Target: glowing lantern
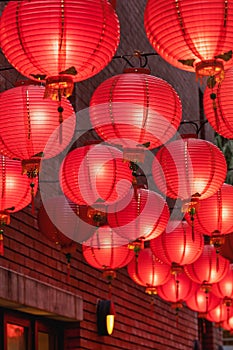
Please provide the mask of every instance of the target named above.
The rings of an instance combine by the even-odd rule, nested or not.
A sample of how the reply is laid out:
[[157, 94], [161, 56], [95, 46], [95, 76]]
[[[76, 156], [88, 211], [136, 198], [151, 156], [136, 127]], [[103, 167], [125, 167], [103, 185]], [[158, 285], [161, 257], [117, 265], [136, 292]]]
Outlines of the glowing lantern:
[[190, 226], [187, 222], [183, 221], [170, 221], [165, 231], [161, 235], [154, 239], [150, 240], [150, 245], [151, 249], [157, 257], [168, 264], [172, 264], [175, 269], [175, 266], [183, 266], [187, 264], [191, 264], [199, 258], [202, 253], [204, 247], [204, 243], [203, 234], [196, 232], [193, 240], [192, 230]]
[[[21, 162], [17, 160], [13, 160], [1, 155], [0, 156], [0, 191], [1, 195], [0, 200], [0, 223], [1, 225], [10, 223], [10, 213], [19, 211], [31, 203], [32, 197], [36, 194], [38, 186], [38, 181], [39, 180], [35, 179], [32, 186], [31, 180], [26, 176], [22, 174]], [[3, 255], [3, 231], [1, 228], [0, 233], [0, 254]]]
[[219, 297], [232, 302], [233, 296], [233, 264], [230, 264], [227, 273], [223, 279], [218, 282], [213, 284], [211, 289], [212, 293]]
[[229, 268], [229, 261], [216, 253], [215, 247], [212, 245], [206, 244], [201, 255], [196, 261], [191, 264], [184, 266], [184, 270], [190, 279], [197, 283], [206, 285], [210, 285], [218, 282], [225, 277]]
[[231, 332], [233, 331], [233, 316], [232, 316], [227, 320], [223, 321], [221, 325], [222, 328]]
[[[228, 184], [224, 183], [216, 193], [212, 196], [206, 199], [200, 201], [198, 210], [195, 216], [195, 230], [207, 235], [211, 236], [211, 243], [215, 244], [217, 250], [224, 242], [224, 235], [233, 232], [233, 205], [232, 201], [233, 191], [233, 186]], [[186, 214], [186, 218], [188, 222], [192, 225], [192, 221], [190, 220], [190, 216]]]
[[170, 276], [170, 265], [167, 264], [159, 260], [153, 253], [150, 248], [146, 248], [139, 251], [138, 256], [136, 254], [127, 267], [130, 278], [136, 283], [142, 286], [146, 287], [146, 293], [151, 294], [157, 294], [157, 286], [164, 284], [169, 280]]
[[157, 287], [157, 290], [158, 294], [162, 299], [167, 301], [173, 303], [173, 308], [181, 307], [182, 306], [182, 302], [189, 298], [192, 294], [196, 288], [196, 284], [190, 280], [186, 274], [182, 273], [181, 273], [176, 276], [172, 275], [171, 276], [167, 283]]
[[205, 115], [213, 129], [219, 134], [226, 138], [233, 139], [233, 111], [232, 106], [233, 102], [233, 98], [231, 93], [233, 85], [233, 69], [231, 68], [226, 71], [224, 80], [220, 83], [215, 84], [217, 83], [212, 80], [209, 81], [204, 93], [204, 107]]
[[47, 100], [43, 98], [45, 89], [43, 86], [26, 84], [5, 91], [0, 94], [0, 131], [3, 147], [6, 152], [10, 151], [12, 156], [23, 161], [23, 166], [30, 168], [30, 164], [34, 164], [38, 163], [40, 159], [50, 158], [55, 156], [61, 152], [69, 143], [73, 136], [76, 124], [76, 120], [73, 108], [68, 100], [62, 98], [61, 105], [63, 109], [62, 116], [62, 120], [59, 119], [59, 114], [57, 110], [58, 104], [56, 101]]
[[211, 310], [210, 310], [206, 316], [206, 319], [212, 322], [216, 322], [214, 323], [220, 324], [230, 318], [231, 315], [232, 317], [232, 306], [227, 304], [223, 301], [221, 301], [218, 306]]
[[126, 195], [132, 185], [132, 175], [127, 163], [123, 162], [123, 153], [116, 148], [103, 144], [90, 145], [75, 149], [66, 156], [61, 166], [60, 173], [60, 181], [63, 192], [70, 200], [78, 204], [91, 205], [96, 202], [104, 202], [109, 204], [121, 199]]
[[191, 0], [186, 1], [162, 0], [156, 1], [152, 0], [148, 0], [145, 11], [145, 28], [148, 39], [156, 52], [168, 62], [175, 67], [193, 72], [196, 71], [198, 76], [213, 75], [217, 74], [221, 77], [224, 67], [228, 68], [232, 65], [233, 25], [231, 19], [233, 12], [233, 4], [228, 1], [223, 2], [219, 0], [215, 0], [211, 2], [207, 0], [199, 0], [194, 2]]
[[219, 304], [220, 300], [219, 298], [210, 292], [205, 289], [200, 288], [200, 285], [197, 285], [196, 289], [188, 299], [185, 300], [186, 304], [190, 309], [199, 313], [199, 317], [206, 317], [207, 313], [211, 310], [215, 308]]
[[[105, 225], [98, 228], [95, 232], [87, 241], [83, 242], [82, 247], [83, 255], [86, 261], [92, 266], [103, 271], [104, 276], [110, 279], [115, 277], [115, 270], [123, 267], [127, 265], [132, 259], [134, 255], [134, 252], [128, 248], [127, 241], [118, 236], [118, 234], [107, 225]], [[121, 242], [121, 245], [118, 243]]]
[[146, 189], [137, 188], [135, 193], [135, 189], [131, 189], [126, 197], [122, 200], [108, 207], [108, 213], [107, 217], [108, 223], [119, 235], [131, 242], [138, 239], [145, 240], [149, 240], [158, 236], [164, 231], [169, 219], [169, 211], [168, 206], [164, 198], [157, 193]]
[[79, 81], [90, 78], [102, 70], [111, 60], [117, 48], [119, 41], [119, 25], [117, 16], [108, 0], [43, 0], [24, 0], [19, 2], [11, 1], [6, 5], [1, 17], [0, 34], [1, 47], [9, 62], [24, 76], [41, 81], [46, 81], [47, 87], [46, 94], [59, 99], [60, 95], [68, 96], [72, 93], [73, 83]]
[[126, 69], [126, 73], [114, 76], [106, 80], [95, 90], [90, 103], [90, 117], [93, 126], [102, 139], [110, 143], [119, 144], [127, 149], [138, 149], [140, 153], [140, 146], [144, 145], [150, 149], [157, 147], [169, 140], [175, 133], [180, 123], [182, 114], [182, 109], [180, 100], [175, 90], [164, 80], [148, 74], [148, 70], [136, 69]]
[[[1, 215], [3, 215], [19, 211], [25, 207], [30, 204], [32, 195], [31, 191], [31, 180], [26, 176], [22, 175], [21, 162], [17, 160], [13, 160], [1, 155], [0, 156], [0, 191], [1, 195], [0, 200], [0, 211]], [[38, 185], [37, 179], [35, 179], [34, 186], [34, 194], [36, 194]]]
[[187, 200], [193, 197], [203, 199], [207, 198], [216, 193], [223, 183], [226, 175], [226, 162], [223, 153], [213, 144], [205, 140], [193, 138], [183, 138], [169, 143], [158, 151], [153, 163], [152, 172], [155, 182], [159, 189], [170, 198], [179, 198], [183, 200]]

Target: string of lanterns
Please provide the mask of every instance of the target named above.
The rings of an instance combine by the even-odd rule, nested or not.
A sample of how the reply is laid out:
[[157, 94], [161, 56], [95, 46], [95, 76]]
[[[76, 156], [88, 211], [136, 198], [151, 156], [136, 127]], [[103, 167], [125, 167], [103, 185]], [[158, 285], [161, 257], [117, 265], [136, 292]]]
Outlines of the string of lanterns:
[[[129, 68], [122, 74], [106, 79], [94, 92], [90, 102], [90, 118], [93, 128], [104, 143], [84, 145], [71, 150], [64, 159], [60, 169], [60, 185], [64, 195], [44, 204], [37, 215], [40, 231], [65, 249], [69, 257], [75, 251], [77, 242], [82, 244], [82, 252], [87, 263], [103, 272], [109, 281], [115, 278], [116, 270], [125, 266], [131, 279], [145, 288], [147, 293], [156, 294], [177, 306], [185, 302], [188, 307], [210, 320], [222, 324], [231, 319], [232, 287], [229, 292], [221, 291], [231, 273], [229, 261], [219, 254], [219, 235], [226, 235], [232, 231], [231, 186], [224, 183], [227, 170], [226, 161], [223, 154], [214, 144], [196, 137], [184, 136], [178, 138], [177, 131], [181, 122], [182, 108], [179, 96], [170, 84], [154, 76], [144, 67]], [[58, 155], [70, 144], [75, 128], [74, 110], [66, 98], [72, 94], [73, 84], [96, 75], [112, 60], [120, 40], [118, 17], [108, 0], [47, 0], [43, 2], [37, 0], [8, 2], [3, 12], [0, 25], [0, 37], [1, 47], [7, 59], [21, 74], [34, 81], [11, 89], [0, 94], [0, 148], [1, 152], [0, 183], [0, 220], [2, 224], [9, 224], [9, 212], [15, 212], [28, 205], [38, 186], [38, 174], [41, 161]], [[181, 1], [148, 0], [145, 12], [145, 28], [148, 39], [159, 55], [178, 68], [196, 72], [198, 77], [209, 76], [207, 91], [204, 100], [207, 117], [214, 130], [226, 137], [231, 137], [228, 94], [232, 73], [228, 68], [232, 66], [233, 2], [208, 1], [187, 1], [184, 5]], [[138, 174], [148, 154], [156, 148], [157, 152], [151, 167], [154, 182], [161, 194], [139, 184]], [[169, 210], [165, 197], [182, 200], [182, 209], [185, 213], [186, 221], [173, 222], [173, 229], [169, 228]], [[204, 243], [204, 234], [212, 237], [217, 233], [217, 238]], [[66, 226], [72, 224], [72, 235], [67, 235]], [[49, 18], [40, 15], [45, 6]], [[79, 230], [85, 230], [85, 239], [79, 237]], [[209, 24], [210, 15], [214, 22], [214, 26]], [[197, 33], [202, 36], [196, 40]], [[81, 213], [82, 205], [86, 209]], [[59, 228], [55, 225], [59, 219]]]

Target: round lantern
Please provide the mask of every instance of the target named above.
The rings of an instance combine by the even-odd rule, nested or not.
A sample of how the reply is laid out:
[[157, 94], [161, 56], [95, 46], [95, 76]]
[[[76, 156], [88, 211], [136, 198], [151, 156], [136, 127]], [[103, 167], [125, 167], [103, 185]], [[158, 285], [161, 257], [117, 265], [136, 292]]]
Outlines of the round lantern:
[[123, 162], [123, 155], [121, 151], [114, 147], [103, 144], [85, 146], [75, 149], [66, 156], [61, 166], [60, 173], [60, 181], [63, 192], [70, 200], [78, 204], [91, 205], [96, 202], [105, 202], [109, 204], [121, 199], [126, 195], [132, 185], [132, 175], [128, 165], [128, 163]]
[[216, 132], [226, 138], [231, 139], [233, 138], [233, 111], [232, 107], [233, 103], [233, 98], [231, 93], [233, 85], [233, 69], [231, 68], [226, 71], [224, 80], [220, 83], [213, 82], [214, 86], [210, 83], [206, 88], [204, 94], [204, 107], [205, 115], [209, 123]]
[[157, 53], [172, 65], [178, 68], [193, 72], [195, 71], [199, 76], [222, 74], [224, 67], [228, 68], [233, 65], [232, 57], [233, 33], [233, 24], [231, 20], [233, 13], [233, 2], [227, 1], [215, 0], [211, 2], [207, 0], [199, 0], [194, 2], [191, 0], [186, 1], [162, 0], [156, 1], [152, 0], [148, 0], [145, 11], [145, 18], [144, 18], [146, 34], [151, 44]]
[[203, 251], [204, 247], [204, 241], [202, 233], [195, 232], [195, 236], [193, 237], [192, 229], [188, 223], [184, 221], [170, 221], [168, 225], [166, 230], [161, 235], [154, 239], [150, 240], [150, 245], [151, 249], [158, 258], [168, 264], [171, 264], [175, 266], [182, 266], [187, 264], [191, 264], [199, 258]]
[[189, 279], [187, 275], [183, 273], [181, 273], [176, 276], [175, 275], [171, 275], [170, 279], [166, 283], [162, 285], [157, 287], [157, 291], [159, 296], [164, 300], [165, 300], [174, 304], [173, 306], [176, 307], [182, 305], [181, 303], [190, 297], [194, 291], [196, 287], [195, 283]]
[[153, 253], [150, 248], [146, 248], [139, 251], [138, 256], [135, 255], [127, 267], [130, 278], [136, 283], [142, 286], [146, 287], [146, 292], [149, 294], [157, 294], [157, 286], [165, 284], [169, 280], [170, 276], [170, 265], [167, 264], [158, 259]]
[[[115, 270], [123, 267], [127, 265], [132, 259], [134, 255], [134, 252], [128, 248], [127, 241], [118, 236], [118, 234], [107, 225], [105, 225], [98, 228], [94, 233], [87, 241], [83, 242], [82, 247], [83, 255], [86, 261], [92, 266], [103, 271], [105, 276], [110, 277], [115, 277]], [[121, 245], [118, 243], [121, 242]]]
[[229, 269], [226, 274], [225, 277], [218, 282], [213, 284], [211, 290], [211, 292], [220, 298], [226, 299], [230, 301], [232, 301], [233, 297], [233, 264], [229, 264]]
[[189, 278], [195, 282], [200, 284], [209, 285], [218, 282], [225, 277], [229, 268], [229, 261], [216, 253], [215, 247], [212, 245], [206, 244], [201, 255], [196, 261], [191, 264], [184, 266], [184, 269]]
[[221, 325], [222, 328], [231, 332], [233, 331], [233, 316], [232, 316], [227, 320], [223, 321]]
[[206, 316], [206, 319], [210, 321], [210, 322], [214, 322], [218, 324], [220, 324], [230, 318], [230, 316], [233, 316], [232, 313], [232, 306], [227, 304], [223, 301], [221, 301], [218, 306], [217, 305], [214, 309], [210, 310]]
[[76, 204], [70, 202], [63, 196], [55, 196], [57, 197], [52, 197], [43, 202], [38, 212], [38, 226], [42, 234], [50, 240], [54, 242], [55, 244], [60, 245], [63, 250], [67, 247], [71, 246], [76, 247], [75, 241], [76, 242], [80, 243], [86, 240], [94, 233], [95, 229], [93, 226], [89, 225], [82, 220], [78, 215], [79, 209]]
[[[0, 220], [1, 222], [1, 217], [7, 214], [19, 211], [28, 205], [29, 205], [32, 199], [32, 191], [31, 180], [27, 176], [22, 174], [21, 162], [17, 160], [13, 160], [1, 155], [0, 156], [0, 191], [1, 195], [0, 200]], [[33, 185], [33, 191], [35, 195], [38, 187], [38, 181], [39, 180], [35, 179]]]
[[[212, 196], [206, 199], [200, 201], [198, 209], [195, 216], [195, 230], [207, 235], [211, 235], [211, 242], [216, 245], [217, 248], [224, 243], [224, 235], [233, 232], [233, 205], [232, 201], [233, 193], [233, 186], [228, 184], [224, 183], [216, 193]], [[190, 218], [190, 215], [186, 214], [186, 219], [192, 226], [192, 222]]]
[[226, 176], [226, 162], [223, 153], [213, 144], [205, 140], [187, 137], [171, 142], [159, 150], [154, 159], [152, 167], [152, 172], [154, 180], [160, 191], [171, 198], [179, 198], [183, 200], [189, 200], [190, 198], [201, 199], [207, 198], [216, 193], [218, 189], [222, 186]]
[[168, 141], [176, 132], [181, 120], [182, 112], [181, 102], [175, 90], [165, 81], [159, 78], [146, 74], [142, 69], [127, 69], [126, 73], [114, 76], [106, 80], [95, 90], [90, 103], [90, 116], [92, 125], [101, 138], [110, 143], [119, 144], [126, 148], [137, 148], [143, 145], [151, 149], [155, 148]]
[[119, 25], [117, 16], [110, 3], [106, 0], [36, 0], [24, 0], [19, 2], [11, 1], [7, 4], [1, 16], [0, 35], [1, 47], [9, 62], [24, 76], [41, 81], [46, 81], [48, 94], [58, 99], [60, 95], [68, 96], [72, 93], [73, 83], [79, 81], [90, 78], [102, 70], [111, 60], [117, 48], [119, 41]]
[[[31, 203], [33, 208], [33, 198], [37, 191], [38, 185], [38, 179], [36, 179], [32, 182], [26, 175], [22, 175], [22, 171], [21, 162], [17, 160], [13, 160], [0, 154], [0, 191], [1, 195], [0, 200], [0, 225], [6, 225], [10, 223], [10, 213], [19, 211]], [[3, 247], [3, 231], [4, 230], [0, 229], [0, 255], [3, 255], [4, 248]]]
[[185, 300], [186, 304], [190, 309], [199, 313], [199, 317], [203, 316], [206, 317], [207, 313], [211, 310], [215, 308], [219, 304], [220, 300], [219, 298], [210, 292], [208, 292], [199, 287], [201, 285], [197, 285], [196, 289], [186, 301]]
[[4, 150], [10, 151], [12, 156], [21, 160], [48, 158], [54, 157], [62, 151], [69, 143], [73, 136], [76, 124], [76, 120], [73, 108], [68, 100], [62, 98], [61, 105], [63, 109], [62, 115], [63, 121], [62, 126], [57, 109], [58, 102], [44, 99], [44, 95], [45, 87], [37, 85], [30, 85], [26, 84], [5, 91], [0, 94], [0, 132]]
[[157, 193], [146, 189], [139, 188], [135, 190], [131, 189], [126, 197], [122, 200], [108, 207], [108, 214], [107, 216], [108, 224], [121, 236], [132, 242], [138, 239], [149, 240], [160, 235], [165, 229], [169, 219], [169, 211], [168, 206], [164, 198]]

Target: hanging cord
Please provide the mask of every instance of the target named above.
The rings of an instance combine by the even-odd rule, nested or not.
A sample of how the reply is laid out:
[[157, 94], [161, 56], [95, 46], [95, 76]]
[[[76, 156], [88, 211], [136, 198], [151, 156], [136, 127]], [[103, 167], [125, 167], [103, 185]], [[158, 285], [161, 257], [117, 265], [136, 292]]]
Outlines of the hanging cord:
[[[114, 56], [113, 59], [123, 59], [129, 67], [133, 68], [138, 67], [138, 61], [139, 63], [139, 67], [141, 68], [145, 68], [148, 64], [148, 57], [151, 56], [158, 56], [158, 54], [154, 52], [152, 53], [145, 53], [141, 52], [138, 50], [134, 50], [134, 52], [133, 54], [129, 54]], [[137, 65], [133, 62], [136, 58]]]
[[62, 129], [63, 117], [63, 113], [64, 109], [61, 104], [62, 98], [61, 92], [59, 89], [58, 94], [58, 99], [59, 105], [57, 109], [57, 110], [59, 114], [59, 143], [62, 144]]

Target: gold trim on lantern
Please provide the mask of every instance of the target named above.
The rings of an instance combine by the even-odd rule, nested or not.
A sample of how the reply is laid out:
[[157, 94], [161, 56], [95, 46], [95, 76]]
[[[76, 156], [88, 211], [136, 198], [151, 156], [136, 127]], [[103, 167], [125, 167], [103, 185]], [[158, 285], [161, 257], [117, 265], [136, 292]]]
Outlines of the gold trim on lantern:
[[195, 65], [196, 75], [197, 79], [206, 76], [215, 76], [217, 81], [219, 82], [223, 80], [224, 78], [224, 67], [223, 62], [218, 60], [213, 59], [211, 60], [205, 60], [200, 62]]
[[63, 97], [70, 97], [73, 91], [74, 83], [72, 77], [66, 76], [60, 75], [62, 76], [48, 77], [46, 80], [46, 84], [45, 89], [44, 98], [49, 98], [56, 101], [60, 101], [62, 96]]

